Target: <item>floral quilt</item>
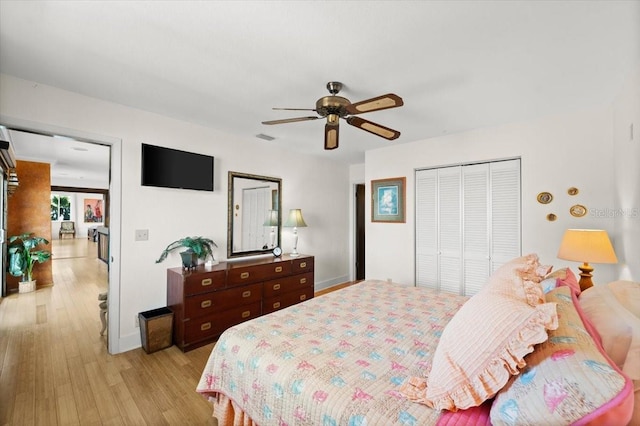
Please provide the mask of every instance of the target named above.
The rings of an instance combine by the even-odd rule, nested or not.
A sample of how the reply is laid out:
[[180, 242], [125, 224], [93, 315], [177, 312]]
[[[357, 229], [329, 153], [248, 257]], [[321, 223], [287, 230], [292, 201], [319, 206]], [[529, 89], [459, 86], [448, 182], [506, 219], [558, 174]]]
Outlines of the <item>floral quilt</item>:
[[[410, 377], [424, 375], [444, 327], [467, 298], [459, 295], [381, 281], [370, 280], [310, 300], [230, 328], [220, 337], [211, 354], [196, 390], [214, 401], [214, 413], [221, 425], [238, 422], [241, 417], [244, 424], [275, 425], [427, 425], [442, 423], [442, 413], [406, 399], [397, 391]], [[236, 412], [232, 420], [219, 418], [215, 401], [225, 410], [232, 406]]]

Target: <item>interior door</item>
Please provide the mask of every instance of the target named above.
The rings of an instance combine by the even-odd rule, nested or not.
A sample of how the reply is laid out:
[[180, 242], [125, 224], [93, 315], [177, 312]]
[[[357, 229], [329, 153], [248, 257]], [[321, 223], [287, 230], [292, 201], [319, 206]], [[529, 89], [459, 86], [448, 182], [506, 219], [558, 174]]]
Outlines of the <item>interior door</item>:
[[356, 280], [365, 280], [365, 184], [356, 184], [355, 203], [356, 207], [355, 211], [356, 215], [355, 258], [356, 262], [355, 267], [356, 272], [355, 277]]
[[7, 185], [3, 168], [0, 166], [0, 271], [2, 271], [0, 274], [1, 287], [0, 292], [0, 297], [6, 296], [6, 274], [4, 271], [6, 271], [7, 251], [6, 236], [7, 210]]

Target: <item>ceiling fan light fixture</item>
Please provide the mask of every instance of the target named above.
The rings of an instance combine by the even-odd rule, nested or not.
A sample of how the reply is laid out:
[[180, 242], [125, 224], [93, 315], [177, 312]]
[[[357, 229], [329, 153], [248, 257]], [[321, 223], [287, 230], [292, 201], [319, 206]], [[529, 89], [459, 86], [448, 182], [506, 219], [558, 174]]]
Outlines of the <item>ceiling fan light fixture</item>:
[[339, 123], [339, 115], [335, 114], [329, 114], [327, 117], [327, 124], [331, 126], [337, 126]]

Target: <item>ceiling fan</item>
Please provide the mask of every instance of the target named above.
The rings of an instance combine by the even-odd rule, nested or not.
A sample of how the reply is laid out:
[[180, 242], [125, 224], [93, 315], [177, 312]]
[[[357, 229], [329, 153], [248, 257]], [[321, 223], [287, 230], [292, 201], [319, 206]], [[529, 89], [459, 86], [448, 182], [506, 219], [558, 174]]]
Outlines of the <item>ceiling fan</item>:
[[344, 118], [348, 124], [389, 140], [397, 139], [400, 135], [398, 131], [355, 116], [359, 114], [403, 106], [403, 100], [399, 96], [390, 93], [355, 103], [351, 103], [348, 99], [337, 95], [344, 86], [339, 82], [329, 82], [326, 86], [330, 94], [317, 100], [315, 109], [281, 108], [272, 108], [276, 110], [301, 111], [314, 111], [320, 116], [309, 116], [267, 121], [263, 121], [262, 124], [268, 125], [307, 121], [326, 118], [324, 148], [330, 150], [338, 148], [339, 132], [339, 119]]

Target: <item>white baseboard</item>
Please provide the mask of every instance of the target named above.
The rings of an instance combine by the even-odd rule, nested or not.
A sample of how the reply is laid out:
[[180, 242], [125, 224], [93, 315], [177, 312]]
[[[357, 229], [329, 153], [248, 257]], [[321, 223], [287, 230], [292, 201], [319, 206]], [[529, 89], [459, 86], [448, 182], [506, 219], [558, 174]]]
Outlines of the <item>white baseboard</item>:
[[318, 291], [324, 290], [332, 287], [349, 281], [349, 280], [348, 276], [344, 275], [346, 276], [339, 277], [321, 282], [315, 282], [314, 290], [317, 292]]

